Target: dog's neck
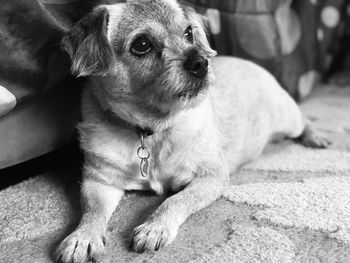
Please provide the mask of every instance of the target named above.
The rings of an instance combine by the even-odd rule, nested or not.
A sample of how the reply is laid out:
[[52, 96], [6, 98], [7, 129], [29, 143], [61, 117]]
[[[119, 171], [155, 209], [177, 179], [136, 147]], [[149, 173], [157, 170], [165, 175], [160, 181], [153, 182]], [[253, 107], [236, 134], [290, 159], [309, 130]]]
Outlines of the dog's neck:
[[175, 120], [178, 112], [170, 112], [166, 113], [156, 110], [149, 107], [144, 110], [131, 99], [126, 96], [124, 99], [122, 95], [120, 98], [112, 96], [115, 94], [108, 93], [104, 87], [106, 85], [114, 85], [109, 78], [91, 78], [90, 81], [92, 85], [89, 92], [91, 99], [94, 103], [99, 111], [108, 119], [118, 125], [132, 130], [147, 133], [159, 133], [164, 130], [165, 130], [171, 126]]
[[85, 89], [83, 94], [84, 98], [82, 108], [83, 118], [86, 123], [97, 123], [106, 122], [111, 124], [111, 126], [128, 130], [135, 134], [139, 138], [145, 138], [146, 133], [149, 137], [154, 132], [153, 138], [156, 140], [160, 138], [174, 128], [178, 131], [181, 131], [186, 126], [184, 134], [189, 136], [192, 134], [197, 134], [198, 130], [202, 129], [206, 118], [210, 113], [211, 107], [208, 103], [210, 104], [210, 96], [207, 96], [206, 99], [194, 108], [189, 109], [175, 113], [161, 119], [148, 115], [143, 114], [131, 105], [120, 102], [113, 103], [113, 105], [107, 103], [99, 100], [98, 95], [92, 90], [90, 85], [90, 88]]
[[146, 137], [150, 136], [154, 134], [161, 134], [166, 131], [177, 123], [182, 114], [177, 113], [173, 113], [166, 116], [161, 117], [150, 114], [143, 113], [134, 108], [130, 105], [119, 104], [117, 103], [114, 105], [117, 110], [115, 113], [112, 108], [106, 109], [103, 111], [108, 121], [115, 124], [120, 127], [129, 129], [139, 135], [142, 135]]
[[[117, 126], [129, 129], [139, 135], [147, 136], [153, 135], [154, 133], [159, 134], [178, 124], [179, 121], [188, 115], [188, 111], [192, 111], [192, 108], [171, 111], [167, 113], [163, 113], [158, 111], [153, 111], [149, 108], [142, 110], [139, 105], [136, 105], [129, 100], [125, 100], [114, 97], [112, 93], [104, 94], [106, 91], [102, 85], [111, 85], [111, 83], [105, 81], [105, 79], [95, 78], [90, 90], [88, 91], [91, 102], [94, 101], [96, 110], [100, 112], [102, 118], [117, 125]], [[196, 108], [204, 102], [201, 99], [195, 107]]]
[[116, 124], [119, 126], [129, 129], [133, 131], [139, 135], [139, 136], [143, 136], [145, 138], [149, 136], [152, 136], [155, 132], [152, 128], [133, 124], [123, 119], [109, 110], [108, 110], [104, 112], [109, 122]]

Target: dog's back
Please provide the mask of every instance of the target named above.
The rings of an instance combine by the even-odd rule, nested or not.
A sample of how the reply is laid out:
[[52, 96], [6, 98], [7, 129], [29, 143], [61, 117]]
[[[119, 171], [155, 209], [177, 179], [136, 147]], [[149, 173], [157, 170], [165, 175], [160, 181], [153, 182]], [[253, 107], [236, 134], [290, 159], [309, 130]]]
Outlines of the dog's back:
[[[272, 75], [262, 68], [251, 62], [242, 59], [223, 57], [218, 57], [213, 60], [213, 66], [216, 76], [215, 88], [211, 90], [214, 112], [216, 113], [222, 136], [222, 144], [227, 154], [228, 163], [237, 162], [237, 145], [240, 149], [239, 158], [241, 163], [257, 158], [268, 142], [278, 137], [287, 137], [296, 138], [302, 134], [304, 127], [303, 117], [297, 105], [289, 95], [285, 92]], [[235, 144], [235, 152], [230, 151], [233, 141]]]

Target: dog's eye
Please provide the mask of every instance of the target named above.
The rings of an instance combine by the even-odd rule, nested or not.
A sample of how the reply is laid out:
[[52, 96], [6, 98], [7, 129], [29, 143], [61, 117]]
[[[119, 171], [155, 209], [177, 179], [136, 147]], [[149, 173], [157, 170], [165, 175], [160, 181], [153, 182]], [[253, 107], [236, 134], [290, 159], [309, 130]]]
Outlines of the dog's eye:
[[146, 54], [152, 50], [152, 45], [148, 39], [146, 37], [142, 36], [142, 37], [137, 38], [133, 43], [131, 47], [131, 51], [134, 55], [141, 56]]
[[194, 41], [192, 28], [190, 25], [186, 30], [184, 34], [185, 37], [188, 42], [192, 44]]

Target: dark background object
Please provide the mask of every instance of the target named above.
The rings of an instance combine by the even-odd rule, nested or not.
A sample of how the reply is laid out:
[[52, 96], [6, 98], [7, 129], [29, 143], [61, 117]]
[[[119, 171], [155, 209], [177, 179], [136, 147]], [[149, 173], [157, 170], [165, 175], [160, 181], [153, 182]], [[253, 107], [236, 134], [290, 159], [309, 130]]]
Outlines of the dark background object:
[[70, 166], [75, 166], [80, 167], [80, 161], [83, 157], [77, 140], [74, 140], [66, 146], [54, 151], [44, 155], [22, 163], [17, 165], [13, 166], [0, 170], [0, 191], [10, 186], [18, 183], [31, 177], [46, 173], [47, 171], [58, 170], [63, 167]]
[[[0, 101], [0, 169], [20, 163], [45, 154], [64, 146], [72, 140], [76, 122], [79, 118], [79, 89], [81, 81], [71, 76], [69, 72], [70, 63], [67, 55], [61, 51], [59, 42], [65, 30], [60, 21], [51, 15], [40, 0], [29, 1], [25, 0], [2, 0], [0, 7], [0, 86], [5, 102]], [[11, 99], [11, 103], [6, 104]]]
[[345, 58], [349, 48], [345, 47], [344, 35], [349, 25], [345, 25], [349, 15], [346, 11], [347, 0], [281, 0], [277, 1], [271, 0], [234, 0], [230, 1], [210, 0], [187, 0], [198, 12], [208, 17], [212, 43], [221, 55], [231, 55], [251, 60], [259, 64], [269, 70], [289, 93], [298, 101], [308, 96], [312, 90], [324, 76], [329, 76], [328, 72], [333, 72], [340, 69], [342, 63], [340, 57]]

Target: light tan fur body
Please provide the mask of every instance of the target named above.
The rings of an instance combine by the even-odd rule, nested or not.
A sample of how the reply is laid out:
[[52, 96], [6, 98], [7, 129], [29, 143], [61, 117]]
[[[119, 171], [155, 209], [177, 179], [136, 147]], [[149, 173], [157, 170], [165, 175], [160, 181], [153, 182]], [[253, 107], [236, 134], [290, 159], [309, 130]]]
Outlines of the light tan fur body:
[[[297, 105], [267, 71], [252, 63], [241, 59], [225, 57], [211, 58], [216, 54], [209, 46], [198, 15], [186, 7], [178, 5], [175, 0], [131, 0], [124, 4], [100, 7], [76, 25], [63, 41], [65, 48], [72, 58], [72, 70], [80, 76], [89, 76], [90, 81], [83, 94], [82, 101], [83, 122], [79, 126], [81, 144], [85, 157], [81, 194], [83, 215], [78, 228], [61, 243], [56, 253], [58, 260], [64, 262], [85, 262], [89, 260], [98, 261], [103, 253], [105, 241], [104, 236], [110, 216], [127, 190], [152, 190], [158, 194], [176, 193], [166, 199], [156, 211], [141, 225], [134, 229], [131, 248], [139, 253], [147, 249], [156, 250], [169, 244], [173, 241], [181, 225], [187, 217], [210, 204], [221, 196], [223, 189], [228, 183], [230, 173], [234, 173], [241, 165], [258, 157], [269, 141], [283, 137], [303, 139], [304, 144], [314, 147], [325, 147], [329, 142], [313, 131], [305, 122]], [[136, 154], [140, 144], [140, 135], [133, 127], [149, 128], [155, 133], [145, 138], [145, 145], [150, 150], [149, 172], [145, 178], [140, 174], [140, 160]]]
[[[83, 98], [83, 116], [84, 120], [80, 127], [82, 147], [85, 151], [93, 153], [105, 160], [107, 165], [112, 164], [111, 173], [102, 174], [105, 181], [112, 185], [128, 190], [153, 190], [159, 194], [166, 192], [169, 188], [175, 192], [192, 180], [199, 167], [211, 162], [220, 162], [214, 158], [224, 158], [223, 163], [232, 174], [242, 163], [258, 158], [268, 141], [277, 135], [293, 138], [299, 137], [304, 129], [304, 123], [302, 115], [297, 105], [268, 72], [250, 62], [235, 58], [219, 57], [214, 60], [213, 66], [216, 72], [216, 83], [208, 92], [207, 96], [198, 107], [181, 112], [167, 121], [170, 128], [157, 133], [147, 138], [146, 143], [151, 152], [151, 167], [150, 178], [143, 178], [139, 171], [139, 159], [136, 154], [137, 150], [140, 146], [140, 140], [137, 134], [124, 127], [120, 127], [106, 118], [90, 89], [86, 90]], [[120, 166], [121, 170], [116, 177], [114, 166]]]

